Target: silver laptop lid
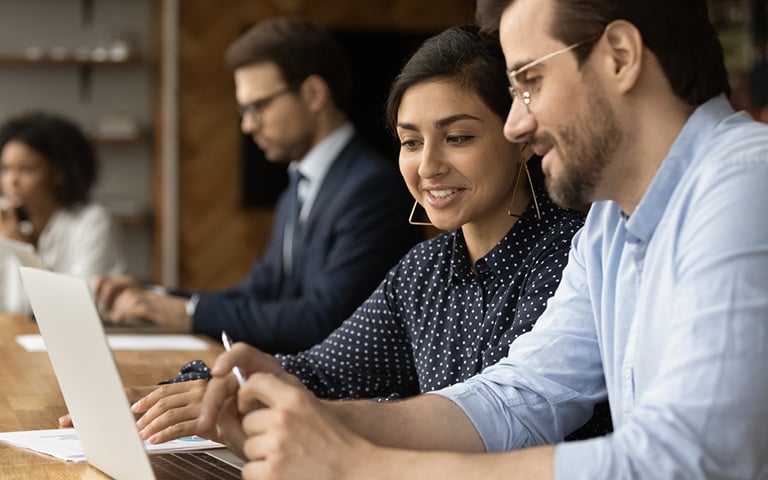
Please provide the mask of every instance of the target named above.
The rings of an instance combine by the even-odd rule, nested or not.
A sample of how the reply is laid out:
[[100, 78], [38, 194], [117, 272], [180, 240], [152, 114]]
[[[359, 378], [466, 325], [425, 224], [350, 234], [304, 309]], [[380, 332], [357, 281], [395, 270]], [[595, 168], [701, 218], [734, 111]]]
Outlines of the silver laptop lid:
[[30, 267], [20, 267], [21, 276], [63, 396], [88, 462], [115, 479], [155, 479], [148, 457], [138, 433], [111, 350], [108, 345], [100, 319], [87, 284], [83, 279]]
[[7, 238], [0, 236], [0, 247], [12, 253], [19, 261], [20, 265], [30, 267], [41, 269], [47, 269], [47, 267], [38, 253], [31, 244]]

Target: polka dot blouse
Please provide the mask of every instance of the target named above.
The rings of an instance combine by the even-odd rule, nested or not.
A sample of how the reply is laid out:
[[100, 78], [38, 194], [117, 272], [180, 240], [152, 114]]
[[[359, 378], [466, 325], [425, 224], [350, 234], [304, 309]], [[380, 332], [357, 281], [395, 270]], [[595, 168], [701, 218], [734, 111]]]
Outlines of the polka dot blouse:
[[506, 355], [509, 344], [532, 327], [557, 287], [567, 258], [572, 236], [583, 224], [584, 216], [581, 212], [559, 209], [548, 200], [545, 194], [539, 193], [542, 218], [537, 220], [532, 205], [499, 243], [472, 267], [461, 230], [444, 233], [414, 247], [388, 274], [372, 295], [338, 328], [323, 342], [299, 354], [276, 356], [285, 369], [297, 376], [320, 397], [337, 399], [342, 398], [405, 397], [441, 388], [467, 379]]

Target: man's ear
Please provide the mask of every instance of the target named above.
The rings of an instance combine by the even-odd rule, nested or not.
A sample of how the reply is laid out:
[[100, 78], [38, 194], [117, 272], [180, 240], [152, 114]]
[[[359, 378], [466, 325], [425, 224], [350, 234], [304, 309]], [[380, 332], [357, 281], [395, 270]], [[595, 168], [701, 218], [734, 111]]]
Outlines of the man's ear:
[[307, 77], [302, 83], [299, 92], [307, 107], [314, 111], [320, 110], [331, 100], [329, 87], [325, 80], [318, 75], [314, 74]]
[[640, 32], [632, 23], [622, 20], [616, 20], [607, 25], [603, 37], [603, 46], [607, 54], [605, 58], [607, 71], [603, 71], [613, 78], [613, 83], [622, 93], [631, 90], [637, 83], [641, 73], [643, 65], [644, 46]]

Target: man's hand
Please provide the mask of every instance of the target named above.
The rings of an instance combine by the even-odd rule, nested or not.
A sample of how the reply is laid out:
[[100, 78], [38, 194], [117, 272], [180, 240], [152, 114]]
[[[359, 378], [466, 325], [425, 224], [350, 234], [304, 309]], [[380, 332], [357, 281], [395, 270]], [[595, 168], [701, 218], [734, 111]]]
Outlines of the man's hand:
[[[333, 415], [327, 412], [312, 393], [268, 373], [254, 373], [238, 392], [238, 411], [245, 415], [242, 421], [242, 429], [246, 438], [243, 445], [243, 452], [248, 461], [243, 470], [243, 479], [279, 478], [325, 480], [336, 480], [350, 478], [372, 478], [377, 470], [374, 460], [382, 451], [343, 427]], [[262, 405], [264, 408], [252, 409], [254, 405]]]
[[[281, 378], [285, 381], [303, 389], [303, 384], [295, 377], [285, 372], [274, 357], [242, 342], [238, 342], [233, 345], [231, 350], [220, 355], [211, 369], [212, 378], [209, 382], [203, 397], [197, 430], [203, 432], [216, 431], [217, 437], [243, 458], [242, 445], [245, 438], [241, 424], [242, 415], [237, 411], [236, 404], [238, 385], [237, 378], [231, 373], [233, 366], [238, 366], [246, 376], [259, 372], [268, 372]], [[253, 404], [248, 410], [261, 406]]]
[[281, 378], [298, 386], [303, 385], [299, 379], [285, 371], [277, 360], [273, 355], [265, 353], [258, 349], [244, 342], [236, 342], [232, 347], [230, 351], [220, 354], [211, 368], [211, 375], [215, 377], [224, 377], [228, 375], [236, 365], [240, 368], [246, 376], [253, 373], [260, 372], [264, 372], [271, 373]]
[[115, 300], [108, 316], [110, 320], [116, 323], [135, 323], [140, 320], [166, 327], [170, 330], [182, 332], [190, 332], [192, 326], [191, 319], [186, 312], [186, 306], [187, 298], [157, 294], [141, 289], [130, 288], [123, 291]]
[[100, 311], [105, 312], [111, 311], [116, 298], [125, 290], [130, 289], [141, 290], [141, 286], [131, 277], [127, 275], [122, 275], [118, 276], [99, 276], [95, 277], [92, 283], [92, 289], [96, 303]]
[[[459, 429], [454, 428], [452, 415], [446, 415], [447, 429], [431, 430], [463, 436], [470, 432], [469, 443], [459, 442], [473, 447], [470, 451], [483, 453], [468, 454], [468, 450], [461, 448], [457, 451], [431, 450], [428, 444], [416, 445], [417, 450], [383, 447], [367, 441], [344, 426], [329, 407], [343, 407], [344, 401], [320, 401], [308, 390], [291, 384], [269, 373], [255, 373], [250, 376], [244, 386], [239, 389], [237, 405], [240, 413], [244, 415], [242, 422], [243, 452], [248, 463], [243, 467], [242, 476], [245, 480], [271, 478], [306, 480], [341, 480], [382, 478], [436, 478], [453, 479], [480, 478], [509, 478], [550, 480], [554, 478], [555, 445], [533, 447], [502, 454], [489, 455], [477, 447], [477, 433], [463, 412]], [[452, 402], [444, 398], [440, 400], [444, 406]], [[458, 412], [460, 408], [452, 404], [453, 411]], [[253, 404], [262, 406], [251, 411]], [[424, 422], [416, 421], [414, 425], [421, 426]]]

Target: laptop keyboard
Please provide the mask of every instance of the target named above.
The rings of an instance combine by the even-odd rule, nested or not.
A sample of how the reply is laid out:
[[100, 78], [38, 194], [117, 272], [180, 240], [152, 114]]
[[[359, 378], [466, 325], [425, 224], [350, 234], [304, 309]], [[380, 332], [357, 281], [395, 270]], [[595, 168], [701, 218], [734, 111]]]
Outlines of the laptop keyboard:
[[210, 479], [214, 480], [223, 479], [241, 479], [241, 473], [240, 469], [217, 458], [202, 452], [182, 452], [150, 455], [150, 461], [156, 476], [157, 480], [181, 480]]

